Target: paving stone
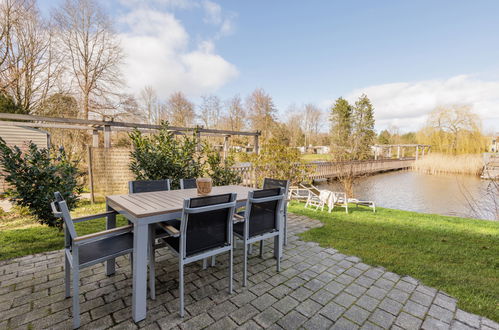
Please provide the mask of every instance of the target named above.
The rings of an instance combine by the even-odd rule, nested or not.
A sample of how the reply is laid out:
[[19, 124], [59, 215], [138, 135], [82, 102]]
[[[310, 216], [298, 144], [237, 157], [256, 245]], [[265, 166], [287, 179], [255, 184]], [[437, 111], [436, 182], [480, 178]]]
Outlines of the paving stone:
[[[382, 330], [384, 329], [370, 322], [366, 322], [361, 328], [361, 330]], [[393, 327], [392, 326], [391, 330], [398, 330]]]
[[278, 300], [271, 295], [267, 293], [265, 293], [265, 294], [255, 299], [250, 303], [260, 311], [262, 311], [274, 304]]
[[248, 305], [243, 306], [240, 308], [231, 313], [230, 312], [230, 316], [237, 324], [241, 325], [248, 320], [259, 313], [259, 312], [255, 307], [250, 304], [246, 304]]
[[275, 298], [280, 299], [284, 297], [290, 292], [293, 290], [287, 286], [283, 285], [280, 285], [270, 290], [269, 293], [275, 297]]
[[307, 317], [301, 314], [296, 311], [293, 311], [286, 315], [277, 322], [277, 324], [284, 328], [288, 330], [297, 329], [306, 321], [307, 321]]
[[429, 308], [410, 300], [403, 306], [403, 311], [420, 318], [423, 318], [426, 314]]
[[206, 328], [207, 329], [213, 330], [228, 329], [236, 329], [239, 327], [238, 326], [231, 318], [226, 316], [226, 317], [223, 318], [214, 323]]
[[438, 293], [435, 298], [433, 302], [433, 303], [438, 305], [446, 309], [451, 311], [455, 311], [456, 309], [456, 299], [450, 297], [441, 293]]
[[359, 329], [359, 326], [349, 320], [345, 318], [341, 318], [336, 322], [335, 322], [331, 329], [344, 330], [354, 330]]
[[227, 300], [215, 306], [208, 310], [208, 314], [215, 320], [218, 320], [226, 316], [232, 312], [237, 309], [237, 306]]
[[473, 327], [472, 327], [459, 321], [455, 320], [453, 320], [450, 329], [455, 330], [471, 330], [478, 329]]
[[345, 285], [339, 283], [334, 281], [332, 281], [324, 287], [324, 289], [334, 294], [337, 294], [342, 291], [345, 287]]
[[303, 324], [303, 328], [309, 330], [317, 330], [328, 329], [333, 323], [332, 321], [325, 317], [319, 314], [317, 314], [311, 318]]
[[322, 305], [310, 299], [308, 299], [300, 304], [294, 309], [296, 310], [302, 314], [309, 318], [316, 314], [317, 313], [322, 309]]
[[345, 312], [346, 308], [337, 304], [334, 302], [330, 302], [319, 311], [320, 314], [324, 316], [333, 321], [335, 321]]
[[208, 326], [213, 323], [214, 323], [214, 321], [207, 313], [203, 313], [192, 318], [183, 323], [179, 324], [182, 329], [190, 329], [188, 330], [195, 329], [202, 329]]
[[399, 326], [404, 329], [409, 329], [407, 330], [415, 329], [415, 330], [419, 329], [422, 323], [422, 320], [416, 317], [411, 315], [404, 312], [402, 312], [397, 318], [395, 322], [395, 324]]
[[324, 305], [326, 304], [333, 299], [335, 295], [325, 290], [319, 290], [309, 298], [317, 302], [322, 305]]
[[402, 304], [390, 298], [386, 297], [386, 298], [382, 300], [378, 307], [394, 315], [398, 315], [400, 311], [402, 308]]
[[453, 317], [453, 312], [450, 311], [437, 305], [432, 305], [429, 310], [428, 314], [435, 318], [435, 319], [440, 320], [446, 323], [450, 323]]
[[377, 325], [387, 329], [388, 328], [392, 325], [395, 320], [395, 316], [385, 311], [380, 309], [376, 309], [373, 314], [369, 317], [369, 320], [373, 323]]
[[346, 292], [356, 297], [359, 297], [363, 295], [367, 290], [366, 288], [357, 284], [353, 283], [354, 284], [350, 284], [346, 289], [345, 287], [345, 292]]
[[339, 294], [334, 300], [336, 303], [347, 308], [351, 305], [352, 305], [355, 300], [356, 302], [356, 297], [344, 292], [344, 293]]
[[431, 317], [426, 317], [422, 325], [421, 329], [428, 330], [446, 330], [450, 328], [450, 325], [439, 320], [435, 319]]
[[292, 292], [290, 295], [292, 297], [299, 301], [303, 301], [305, 300], [312, 295], [313, 292], [310, 290], [304, 287], [300, 287]]
[[345, 317], [359, 325], [362, 325], [366, 320], [369, 316], [370, 314], [368, 311], [361, 308], [355, 305], [352, 306], [352, 307], [347, 310], [344, 314]]
[[229, 300], [237, 306], [240, 307], [247, 304], [248, 303], [255, 299], [256, 299], [256, 295], [248, 291], [246, 291], [239, 294], [238, 294]]
[[287, 296], [282, 299], [274, 304], [273, 307], [279, 311], [284, 314], [286, 314], [300, 304], [299, 303], [299, 302], [293, 298], [289, 296]]
[[416, 291], [410, 297], [410, 299], [424, 306], [429, 307], [431, 304], [434, 298], [424, 293]]
[[283, 317], [283, 314], [279, 312], [279, 311], [272, 307], [270, 307], [265, 310], [254, 317], [253, 320], [263, 327], [265, 328], [269, 327], [273, 324], [278, 320]]
[[379, 305], [380, 301], [376, 299], [366, 295], [364, 295], [358, 299], [355, 304], [367, 310], [372, 312], [375, 308]]
[[480, 324], [480, 317], [476, 315], [466, 312], [462, 310], [458, 309], [456, 312], [455, 317], [459, 321], [468, 325], [475, 328], [479, 328]]

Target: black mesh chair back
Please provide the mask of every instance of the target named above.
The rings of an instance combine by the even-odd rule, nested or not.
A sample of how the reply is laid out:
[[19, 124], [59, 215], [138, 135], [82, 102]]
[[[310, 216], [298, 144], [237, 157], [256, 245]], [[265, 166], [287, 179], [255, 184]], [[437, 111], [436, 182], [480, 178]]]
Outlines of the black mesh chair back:
[[276, 188], [284, 188], [286, 193], [287, 193], [289, 184], [289, 181], [287, 180], [281, 180], [269, 178], [264, 178], [263, 187], [263, 189]]
[[[249, 216], [249, 237], [251, 237], [276, 230], [277, 230], [279, 211], [279, 200], [275, 200], [271, 201], [258, 203], [252, 203]], [[268, 197], [278, 196], [284, 193], [283, 188], [272, 188], [270, 189], [266, 189], [254, 191], [252, 198], [256, 199]]]
[[[185, 234], [186, 246], [186, 256], [188, 257], [194, 254], [200, 253], [204, 251], [230, 244], [229, 237], [229, 219], [231, 207], [224, 208], [205, 212], [188, 214], [187, 221], [187, 226]], [[189, 208], [193, 209], [213, 205], [233, 202], [235, 199], [235, 194], [223, 194], [220, 195], [201, 197], [190, 199]]]
[[188, 189], [197, 188], [196, 179], [194, 178], [190, 179], [180, 179], [180, 189]]
[[163, 180], [145, 180], [129, 181], [129, 193], [131, 194], [136, 193], [147, 192], [166, 191], [170, 190], [170, 179]]

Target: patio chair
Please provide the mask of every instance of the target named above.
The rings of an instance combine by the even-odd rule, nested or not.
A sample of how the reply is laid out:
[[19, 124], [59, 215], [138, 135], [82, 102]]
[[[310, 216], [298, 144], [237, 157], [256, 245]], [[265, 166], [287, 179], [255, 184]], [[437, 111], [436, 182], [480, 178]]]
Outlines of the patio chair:
[[165, 179], [163, 180], [143, 180], [129, 181], [129, 193], [153, 192], [158, 191], [166, 191], [170, 190], [170, 179]]
[[305, 208], [314, 207], [316, 211], [319, 209], [323, 210], [325, 205], [330, 201], [332, 191], [321, 189], [319, 189], [312, 185], [308, 187], [302, 185], [303, 188], [308, 190], [309, 194], [307, 200], [305, 204]]
[[[155, 292], [155, 253], [156, 249], [165, 246], [162, 244], [157, 244], [155, 240], [169, 235], [157, 224], [150, 225], [150, 237], [149, 258], [151, 261], [149, 265], [150, 269], [149, 275], [150, 289], [150, 297], [154, 300], [156, 299]], [[163, 180], [147, 180], [129, 181], [129, 194], [148, 192], [169, 191], [170, 189], [170, 179], [165, 179]], [[180, 223], [180, 220], [170, 220], [167, 224], [179, 227]]]
[[56, 191], [55, 196], [55, 201], [51, 203], [52, 213], [57, 217], [62, 218], [64, 222], [65, 242], [64, 254], [65, 258], [65, 294], [66, 298], [71, 296], [70, 288], [71, 276], [72, 271], [73, 292], [72, 301], [73, 328], [78, 328], [80, 325], [80, 318], [79, 291], [80, 269], [124, 255], [133, 253], [133, 240], [132, 225], [125, 226], [106, 230], [81, 236], [77, 235], [74, 224], [85, 221], [116, 216], [115, 210], [93, 215], [75, 218], [71, 217], [67, 204], [60, 193]]
[[190, 179], [180, 179], [180, 189], [188, 189], [197, 188], [196, 179], [194, 178]]
[[236, 203], [236, 194], [225, 194], [193, 198], [184, 200], [180, 230], [172, 226], [162, 223], [163, 228], [170, 235], [163, 240], [179, 258], [179, 282], [180, 316], [184, 317], [184, 266], [193, 262], [224, 253], [229, 251], [229, 294], [233, 291], [232, 279], [233, 275], [233, 219]]
[[[285, 196], [284, 188], [273, 188], [269, 189], [257, 190], [249, 193], [243, 220], [239, 221], [241, 215], [234, 217], [238, 222], [234, 224], [234, 235], [243, 240], [244, 249], [243, 262], [243, 286], [247, 286], [247, 269], [248, 249], [249, 245], [270, 238], [274, 238], [274, 242], [275, 256], [277, 260], [277, 272], [280, 271], [281, 244], [280, 239], [280, 234], [282, 229], [281, 214], [282, 206]], [[260, 251], [261, 257], [263, 251]]]
[[327, 202], [328, 210], [330, 214], [336, 205], [343, 207], [343, 209], [344, 207], [347, 214], [348, 212], [348, 200], [350, 200], [346, 198], [346, 193], [342, 192], [336, 192], [330, 191], [330, 196]]
[[[289, 180], [281, 180], [269, 178], [264, 178], [263, 187], [263, 189], [276, 188], [284, 188], [284, 191], [286, 198], [283, 204], [283, 244], [287, 246], [287, 208], [289, 200], [288, 193], [289, 195]], [[263, 242], [262, 240], [260, 243], [262, 249]]]

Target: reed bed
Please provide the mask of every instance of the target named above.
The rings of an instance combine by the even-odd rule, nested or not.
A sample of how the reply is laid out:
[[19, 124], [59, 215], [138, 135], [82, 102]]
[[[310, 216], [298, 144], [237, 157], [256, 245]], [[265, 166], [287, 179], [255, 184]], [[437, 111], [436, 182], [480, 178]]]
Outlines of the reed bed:
[[478, 154], [462, 155], [429, 154], [414, 162], [413, 169], [420, 172], [432, 174], [446, 173], [457, 174], [461, 174], [480, 175], [483, 169], [483, 163], [482, 156]]

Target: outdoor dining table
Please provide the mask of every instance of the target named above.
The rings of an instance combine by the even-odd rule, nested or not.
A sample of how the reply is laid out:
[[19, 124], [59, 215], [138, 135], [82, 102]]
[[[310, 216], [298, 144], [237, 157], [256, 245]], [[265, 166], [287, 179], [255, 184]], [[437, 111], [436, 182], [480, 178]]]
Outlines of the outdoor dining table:
[[[147, 308], [147, 274], [148, 242], [150, 238], [149, 224], [158, 223], [163, 221], [181, 218], [184, 199], [199, 197], [196, 189], [183, 189], [181, 190], [175, 190], [106, 196], [106, 201], [107, 209], [116, 211], [128, 219], [134, 225], [133, 260], [132, 305], [132, 315], [135, 322], [141, 321], [146, 318]], [[244, 206], [247, 200], [248, 192], [255, 190], [254, 188], [236, 185], [223, 186], [213, 187], [211, 195], [230, 193], [236, 193], [236, 207]], [[115, 264], [114, 260], [109, 260], [106, 266], [106, 271], [107, 275], [113, 274], [115, 270]], [[107, 225], [108, 229], [116, 227], [115, 217], [109, 217]]]

